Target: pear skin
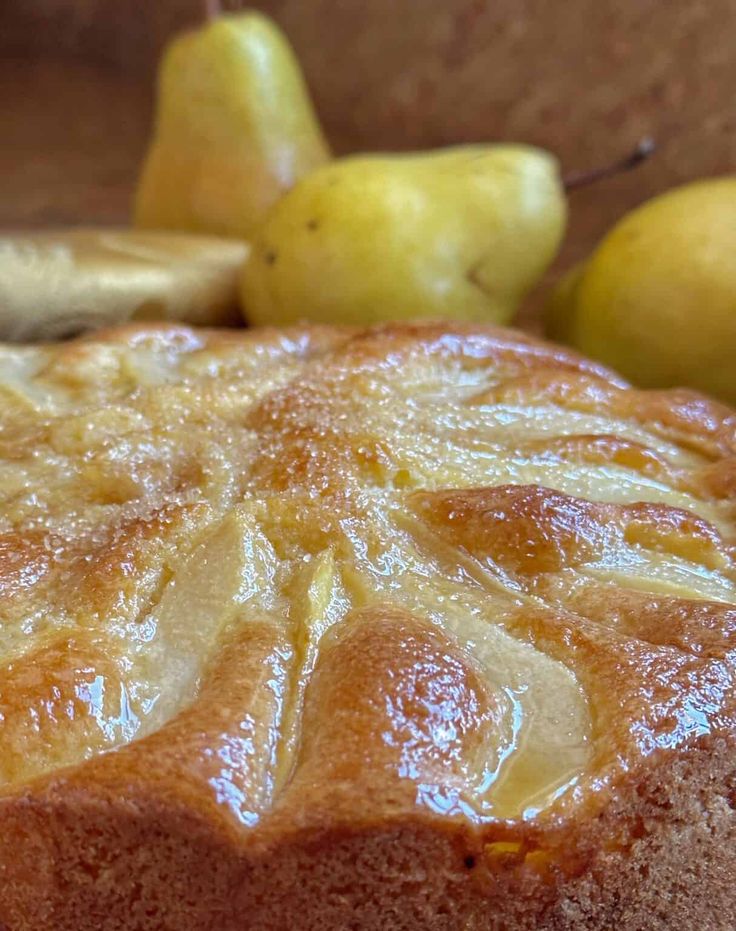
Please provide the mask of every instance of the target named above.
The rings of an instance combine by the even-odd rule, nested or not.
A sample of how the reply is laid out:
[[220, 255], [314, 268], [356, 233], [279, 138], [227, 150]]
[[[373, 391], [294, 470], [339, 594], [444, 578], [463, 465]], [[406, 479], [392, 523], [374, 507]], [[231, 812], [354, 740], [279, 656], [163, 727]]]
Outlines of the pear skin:
[[143, 168], [135, 202], [134, 223], [139, 228], [183, 230], [247, 239], [279, 197], [300, 178], [329, 159], [329, 153], [297, 61], [285, 37], [270, 19], [260, 14], [251, 12], [218, 17], [201, 28], [176, 37], [166, 51], [160, 69], [155, 134]]
[[457, 147], [424, 154], [355, 156], [335, 161], [307, 176], [277, 203], [256, 236], [242, 276], [242, 303], [249, 322], [286, 324], [301, 319], [332, 323], [364, 324], [386, 320], [431, 317], [508, 323], [525, 292], [537, 281], [555, 255], [565, 227], [566, 203], [554, 158], [538, 149], [511, 145]]
[[[736, 405], [736, 176], [694, 182], [654, 198], [625, 216], [607, 235], [578, 274], [574, 288], [564, 281], [548, 307], [548, 330], [584, 353], [613, 367], [636, 384], [648, 388], [683, 386], [697, 388]], [[566, 329], [556, 332], [560, 320], [566, 321]]]

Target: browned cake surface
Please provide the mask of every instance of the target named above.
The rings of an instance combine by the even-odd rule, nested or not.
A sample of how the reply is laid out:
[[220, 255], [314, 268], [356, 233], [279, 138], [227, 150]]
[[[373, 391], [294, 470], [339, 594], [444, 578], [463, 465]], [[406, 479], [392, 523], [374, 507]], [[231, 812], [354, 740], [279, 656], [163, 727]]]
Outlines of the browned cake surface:
[[434, 326], [370, 330], [196, 331], [174, 326], [126, 328], [55, 346], [0, 348], [0, 923], [10, 931], [309, 929], [504, 929], [732, 929], [736, 924], [736, 781], [734, 659], [736, 640], [736, 413], [690, 392], [636, 392], [596, 365], [511, 331]]

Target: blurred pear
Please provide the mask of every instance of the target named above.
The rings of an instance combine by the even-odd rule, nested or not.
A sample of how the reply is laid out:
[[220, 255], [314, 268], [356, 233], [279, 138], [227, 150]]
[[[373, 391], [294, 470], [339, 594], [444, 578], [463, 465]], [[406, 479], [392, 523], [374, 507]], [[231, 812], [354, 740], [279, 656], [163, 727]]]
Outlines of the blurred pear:
[[283, 34], [270, 19], [256, 12], [218, 16], [199, 29], [176, 36], [165, 52], [160, 69], [155, 134], [143, 169], [135, 204], [134, 217], [136, 227], [202, 232], [247, 239], [277, 199], [304, 175], [330, 158], [297, 59]]
[[642, 387], [665, 387], [681, 385], [698, 388], [736, 405], [736, 176], [694, 182], [654, 198], [624, 217], [603, 240], [587, 262], [563, 280], [548, 306], [547, 333], [608, 364]]

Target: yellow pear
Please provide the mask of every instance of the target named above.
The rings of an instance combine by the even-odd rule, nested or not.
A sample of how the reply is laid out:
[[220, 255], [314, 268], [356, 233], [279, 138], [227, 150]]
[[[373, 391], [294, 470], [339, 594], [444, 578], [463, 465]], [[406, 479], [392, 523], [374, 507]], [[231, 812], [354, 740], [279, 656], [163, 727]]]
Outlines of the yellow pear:
[[620, 221], [599, 245], [586, 264], [564, 279], [548, 307], [547, 332], [619, 370], [636, 384], [646, 387], [691, 386], [736, 404], [736, 176], [695, 182], [650, 200]]
[[277, 203], [256, 235], [242, 278], [242, 303], [249, 322], [285, 324], [300, 319], [361, 324], [392, 319], [431, 317], [508, 322], [525, 292], [535, 283], [554, 256], [565, 228], [566, 204], [554, 157], [533, 148], [513, 145], [477, 145], [417, 154], [356, 156], [334, 161], [307, 176]]
[[330, 157], [313, 109], [299, 65], [285, 37], [270, 19], [260, 14], [251, 12], [217, 17], [200, 29], [176, 36], [165, 53], [160, 70], [157, 114], [154, 137], [142, 172], [135, 205], [135, 226], [201, 232], [246, 239], [278, 198], [300, 178]]

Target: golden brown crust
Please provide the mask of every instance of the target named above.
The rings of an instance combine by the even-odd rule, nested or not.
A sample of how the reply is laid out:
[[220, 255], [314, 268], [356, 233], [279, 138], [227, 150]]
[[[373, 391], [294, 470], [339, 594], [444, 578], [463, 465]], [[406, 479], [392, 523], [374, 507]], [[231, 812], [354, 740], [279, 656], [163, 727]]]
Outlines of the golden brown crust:
[[735, 867], [736, 591], [733, 476], [736, 459], [736, 414], [698, 395], [636, 392], [593, 363], [510, 331], [432, 324], [367, 330], [197, 331], [175, 326], [126, 327], [58, 346], [0, 348], [0, 611], [0, 919], [11, 931], [174, 928], [608, 929], [733, 928], [736, 908], [728, 877]]

